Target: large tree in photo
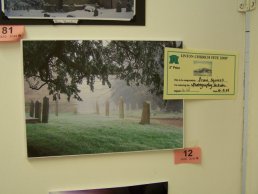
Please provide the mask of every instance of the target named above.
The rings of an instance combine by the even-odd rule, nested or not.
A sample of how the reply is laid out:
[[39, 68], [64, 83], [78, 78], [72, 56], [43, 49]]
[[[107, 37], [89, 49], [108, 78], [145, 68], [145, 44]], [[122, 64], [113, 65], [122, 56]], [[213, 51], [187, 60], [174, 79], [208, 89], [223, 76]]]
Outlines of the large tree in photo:
[[62, 94], [66, 95], [68, 100], [74, 98], [81, 101], [79, 86], [84, 80], [88, 84], [92, 91], [94, 91], [94, 84], [96, 79], [101, 80], [102, 84], [111, 87], [109, 79], [111, 75], [117, 78], [125, 81], [127, 85], [142, 86], [149, 88], [149, 92], [161, 96], [163, 91], [163, 50], [165, 46], [172, 47], [179, 47], [178, 42], [166, 41], [100, 41], [94, 40], [92, 41], [23, 41], [24, 72], [24, 78], [29, 83], [29, 87], [34, 90], [39, 90], [43, 87], [47, 87], [50, 95], [53, 95], [54, 100]]
[[[182, 100], [174, 100], [164, 101], [163, 98], [164, 64], [164, 47], [182, 48], [182, 42], [170, 41], [110, 41], [112, 42], [108, 45], [110, 53], [108, 60], [112, 63], [119, 67], [119, 73], [117, 73], [117, 77], [122, 80], [126, 81], [128, 86], [132, 86], [132, 91], [134, 87], [135, 93], [134, 99], [140, 99], [140, 101], [146, 100], [152, 101], [152, 104], [158, 105], [162, 110], [167, 111], [174, 111], [178, 112], [182, 111], [183, 105]], [[124, 89], [120, 90], [118, 93], [125, 90], [125, 86]], [[135, 89], [136, 85], [139, 89]], [[127, 97], [131, 95], [127, 95]]]
[[114, 65], [118, 67], [119, 71], [116, 75], [119, 78], [126, 81], [128, 85], [134, 84], [137, 86], [143, 85], [148, 87], [150, 92], [159, 95], [163, 94], [163, 88], [164, 60], [164, 47], [170, 47], [174, 48], [177, 47], [181, 47], [181, 44], [177, 45], [178, 42], [174, 41], [112, 41], [108, 44], [109, 56], [107, 59], [109, 63]]
[[94, 83], [96, 78], [102, 80], [102, 84], [110, 84], [107, 79], [108, 75], [108, 65], [104, 63], [101, 53], [102, 47], [103, 49], [102, 41], [85, 41], [81, 42], [75, 41], [24, 41], [23, 45], [24, 65], [24, 76], [29, 85], [30, 89], [38, 90], [47, 85], [50, 96], [58, 93], [67, 95], [69, 101], [71, 97], [78, 100], [82, 100], [79, 94], [80, 92], [78, 85], [82, 83], [85, 79], [92, 90], [94, 90]]
[[4, 1], [5, 9], [9, 10], [10, 9], [20, 9], [22, 6], [22, 9], [26, 9], [24, 8], [31, 9], [38, 9], [42, 8], [42, 7], [44, 3], [44, 1], [42, 0], [6, 0]]

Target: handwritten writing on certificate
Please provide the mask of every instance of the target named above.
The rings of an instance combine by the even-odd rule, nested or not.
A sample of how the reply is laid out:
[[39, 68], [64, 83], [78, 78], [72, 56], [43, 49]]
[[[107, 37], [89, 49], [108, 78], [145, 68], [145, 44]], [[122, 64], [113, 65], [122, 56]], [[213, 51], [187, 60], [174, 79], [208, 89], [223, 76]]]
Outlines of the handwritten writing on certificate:
[[167, 48], [165, 49], [164, 72], [164, 99], [181, 99], [179, 98], [188, 99], [233, 99], [236, 95], [236, 87], [237, 65], [238, 61], [237, 58], [237, 54], [233, 53], [213, 51], [214, 52], [188, 50]]

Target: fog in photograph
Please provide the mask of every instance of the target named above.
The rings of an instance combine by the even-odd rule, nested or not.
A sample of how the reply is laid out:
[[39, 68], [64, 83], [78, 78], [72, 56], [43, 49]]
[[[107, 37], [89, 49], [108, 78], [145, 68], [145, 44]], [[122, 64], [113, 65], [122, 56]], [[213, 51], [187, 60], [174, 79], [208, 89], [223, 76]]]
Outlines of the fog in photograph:
[[182, 48], [182, 42], [178, 41], [118, 41], [90, 40], [56, 41], [23, 41], [24, 84], [25, 96], [26, 129], [27, 139], [28, 157], [37, 157], [105, 153], [183, 148], [183, 100], [163, 100], [164, 47]]

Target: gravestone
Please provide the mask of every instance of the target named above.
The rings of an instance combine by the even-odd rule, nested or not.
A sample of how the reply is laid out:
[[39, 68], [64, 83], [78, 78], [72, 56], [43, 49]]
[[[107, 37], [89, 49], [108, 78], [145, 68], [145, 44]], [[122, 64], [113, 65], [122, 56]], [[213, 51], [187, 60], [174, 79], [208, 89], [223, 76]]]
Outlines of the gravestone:
[[99, 14], [99, 12], [97, 8], [95, 8], [94, 13], [94, 15], [92, 16], [97, 17]]
[[59, 112], [59, 105], [58, 98], [56, 98], [55, 105], [55, 115], [58, 116]]
[[38, 101], [36, 101], [35, 106], [35, 118], [38, 118], [38, 121], [41, 122], [41, 103]]
[[99, 109], [99, 105], [97, 101], [96, 104], [96, 114], [99, 115], [100, 113]]
[[34, 103], [31, 99], [30, 108], [30, 115], [29, 113], [30, 117], [34, 117]]
[[144, 102], [143, 105], [142, 115], [141, 119], [140, 124], [150, 124], [150, 104], [146, 102]]
[[124, 100], [122, 96], [121, 96], [119, 100], [119, 118], [124, 119]]
[[43, 103], [42, 118], [42, 123], [48, 123], [49, 117], [49, 98], [45, 97], [43, 99]]
[[106, 112], [106, 116], [109, 116], [109, 104], [110, 106], [108, 99], [105, 104], [106, 110], [105, 108]]

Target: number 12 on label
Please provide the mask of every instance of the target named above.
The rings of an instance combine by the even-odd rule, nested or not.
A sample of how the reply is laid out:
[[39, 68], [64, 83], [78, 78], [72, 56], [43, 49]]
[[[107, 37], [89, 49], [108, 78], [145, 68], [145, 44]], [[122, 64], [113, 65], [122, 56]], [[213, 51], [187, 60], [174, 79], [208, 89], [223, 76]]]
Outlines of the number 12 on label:
[[201, 148], [197, 147], [193, 148], [188, 148], [177, 150], [175, 150], [175, 164], [188, 163], [192, 163], [197, 164], [201, 163]]
[[191, 149], [187, 150], [184, 150], [185, 157], [192, 157], [193, 155], [192, 156], [193, 150]]

